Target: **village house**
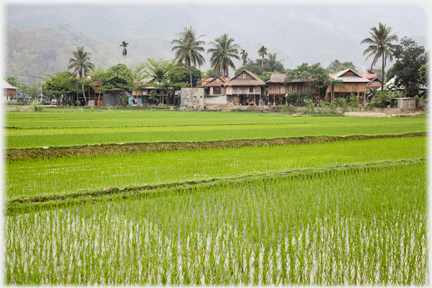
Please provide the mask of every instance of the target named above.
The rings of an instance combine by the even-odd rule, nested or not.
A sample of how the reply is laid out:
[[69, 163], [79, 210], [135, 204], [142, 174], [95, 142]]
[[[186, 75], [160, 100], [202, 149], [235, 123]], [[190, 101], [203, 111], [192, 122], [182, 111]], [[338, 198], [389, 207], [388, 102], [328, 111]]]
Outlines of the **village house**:
[[310, 92], [314, 100], [319, 97], [320, 92], [318, 88], [313, 87], [306, 85], [307, 81], [304, 79], [296, 79], [288, 83], [284, 84], [284, 81], [286, 74], [272, 74], [270, 80], [266, 82], [268, 89], [269, 103], [272, 103], [272, 105], [277, 105], [280, 103], [284, 103], [285, 99], [285, 96], [291, 93]]
[[325, 100], [328, 102], [332, 101], [336, 98], [342, 97], [349, 100], [349, 95], [354, 94], [359, 99], [360, 103], [365, 103], [366, 99], [366, 86], [370, 81], [357, 73], [351, 69], [347, 69], [334, 74], [330, 74], [330, 77], [337, 80], [342, 80], [344, 87], [333, 87], [333, 97], [329, 87], [327, 88], [326, 93]]
[[266, 89], [265, 88], [266, 83], [259, 78], [251, 72], [247, 70], [243, 70], [236, 75], [225, 83], [224, 86], [226, 88], [227, 102], [228, 105], [259, 105], [259, 101], [265, 94]]
[[372, 70], [368, 69], [367, 68], [367, 73], [360, 73], [359, 75], [369, 80], [369, 82], [366, 86], [366, 89], [372, 88], [375, 90], [381, 89], [381, 88], [383, 84], [382, 80], [378, 77], [377, 76]]
[[[385, 88], [385, 89], [393, 91], [398, 91], [405, 95], [406, 93], [404, 85], [398, 86], [395, 85], [396, 77], [394, 77], [388, 81], [387, 82]], [[420, 84], [416, 87], [418, 88], [419, 96], [421, 96], [425, 95], [425, 100], [427, 97], [427, 86], [423, 85], [424, 84]]]
[[205, 105], [226, 105], [227, 103], [226, 86], [225, 88], [224, 84], [231, 79], [227, 76], [221, 77], [217, 76], [219, 77], [212, 78], [211, 80], [201, 86], [204, 88], [204, 97]]
[[203, 85], [209, 82], [215, 78], [201, 78], [201, 85]]
[[17, 96], [17, 88], [13, 86], [7, 82], [2, 78], [1, 80], [4, 98], [5, 101], [9, 101], [16, 98]]
[[[165, 90], [160, 88], [150, 86], [146, 86], [138, 90], [133, 90], [132, 92], [132, 96], [137, 97], [138, 103], [136, 104], [155, 104], [155, 103], [160, 101], [159, 99], [165, 104], [169, 104], [170, 100]], [[141, 84], [152, 85], [149, 83], [154, 83], [158, 85], [163, 84], [160, 82], [155, 78], [147, 80], [140, 80]], [[158, 98], [157, 100], [153, 100], [149, 99], [150, 96], [152, 92], [156, 94]]]

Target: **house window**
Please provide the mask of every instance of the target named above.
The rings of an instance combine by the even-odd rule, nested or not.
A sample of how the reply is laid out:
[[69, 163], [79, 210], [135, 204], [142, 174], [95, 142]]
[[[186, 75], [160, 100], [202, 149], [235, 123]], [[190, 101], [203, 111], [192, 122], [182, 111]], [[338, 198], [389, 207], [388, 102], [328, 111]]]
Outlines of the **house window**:
[[252, 93], [254, 92], [254, 87], [249, 87], [249, 92]]
[[221, 87], [213, 87], [213, 94], [221, 94]]

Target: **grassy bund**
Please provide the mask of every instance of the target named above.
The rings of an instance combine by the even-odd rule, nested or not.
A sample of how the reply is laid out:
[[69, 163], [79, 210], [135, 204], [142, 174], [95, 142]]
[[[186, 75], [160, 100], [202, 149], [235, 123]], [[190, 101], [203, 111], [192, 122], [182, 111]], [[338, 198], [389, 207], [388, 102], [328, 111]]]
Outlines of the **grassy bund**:
[[60, 110], [39, 113], [15, 112], [7, 113], [6, 128], [7, 157], [5, 180], [5, 244], [4, 273], [7, 284], [151, 285], [310, 285], [426, 285], [428, 280], [427, 257], [426, 118], [296, 117], [265, 113], [178, 112], [174, 111], [103, 111], [67, 112]]

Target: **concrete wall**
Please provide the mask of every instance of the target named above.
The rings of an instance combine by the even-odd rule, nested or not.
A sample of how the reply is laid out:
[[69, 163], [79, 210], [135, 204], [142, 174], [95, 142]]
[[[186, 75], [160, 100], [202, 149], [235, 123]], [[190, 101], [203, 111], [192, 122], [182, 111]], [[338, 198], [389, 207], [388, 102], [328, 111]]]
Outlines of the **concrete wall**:
[[205, 105], [215, 105], [213, 104], [220, 105], [227, 104], [227, 96], [225, 95], [221, 95], [223, 96], [208, 96], [204, 98], [204, 101]]
[[411, 97], [406, 97], [408, 98], [395, 98], [395, 99], [397, 102], [397, 108], [400, 108], [406, 110], [415, 110], [416, 101], [415, 98]]
[[204, 109], [204, 88], [200, 88], [198, 87], [196, 88], [181, 88], [181, 103], [180, 107], [182, 108], [193, 109]]

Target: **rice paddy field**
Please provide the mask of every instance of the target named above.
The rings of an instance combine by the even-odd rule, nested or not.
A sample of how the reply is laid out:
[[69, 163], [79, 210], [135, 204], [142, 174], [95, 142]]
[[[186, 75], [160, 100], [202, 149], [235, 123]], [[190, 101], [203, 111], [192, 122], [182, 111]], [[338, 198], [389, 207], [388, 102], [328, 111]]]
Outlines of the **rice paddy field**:
[[[368, 117], [314, 116], [295, 117], [269, 113], [147, 111], [87, 111], [54, 109], [46, 112], [7, 112], [5, 122], [6, 161], [4, 179], [4, 275], [6, 284], [19, 285], [345, 285], [428, 285], [427, 168], [427, 117], [372, 118]], [[123, 148], [145, 142], [158, 146], [166, 142], [171, 144], [160, 150], [128, 152]], [[68, 149], [64, 156], [53, 156], [47, 152]], [[289, 143], [289, 139], [307, 137], [305, 142]], [[91, 153], [80, 154], [89, 144], [94, 148]], [[241, 146], [236, 144], [238, 140], [248, 140]], [[279, 143], [273, 139], [288, 140]]]

